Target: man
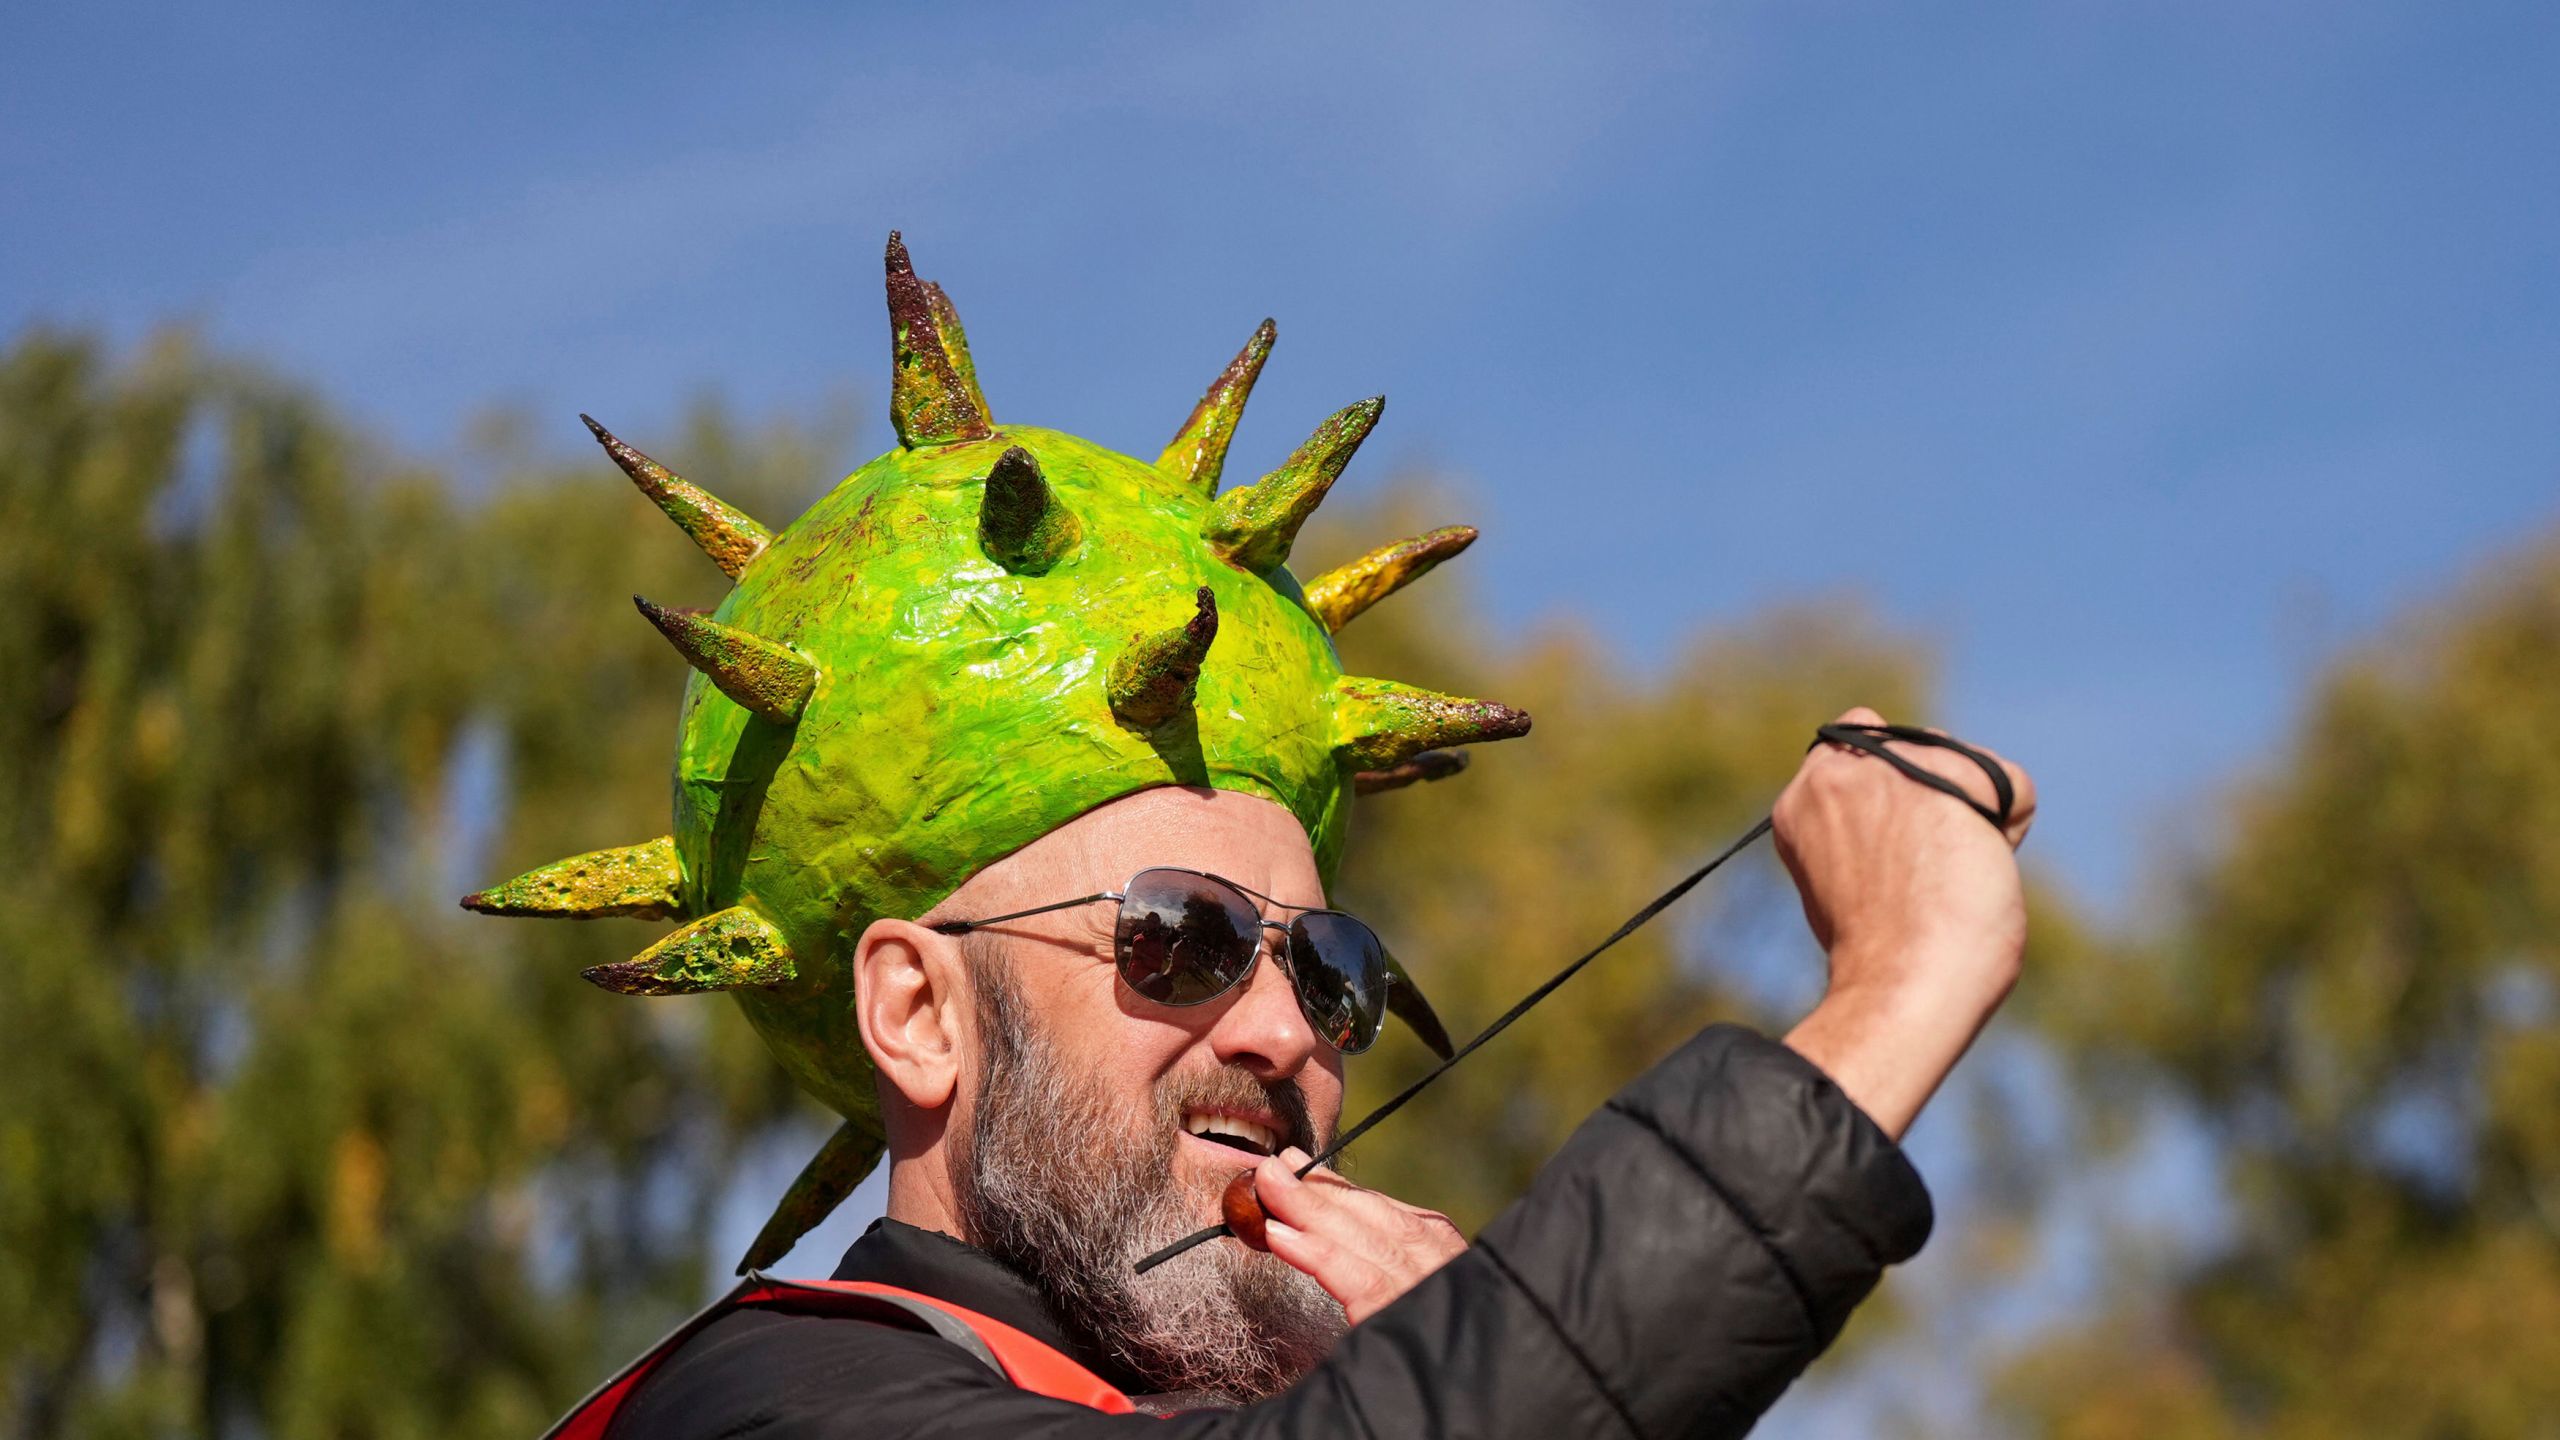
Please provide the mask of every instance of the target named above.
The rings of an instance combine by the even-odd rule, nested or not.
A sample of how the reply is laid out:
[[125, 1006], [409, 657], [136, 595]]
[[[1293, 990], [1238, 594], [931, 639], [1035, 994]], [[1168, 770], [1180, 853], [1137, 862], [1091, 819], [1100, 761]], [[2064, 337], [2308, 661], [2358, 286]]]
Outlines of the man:
[[[1284, 568], [1290, 539], [1377, 416], [1377, 401], [1348, 408], [1257, 485], [1217, 491], [1226, 442], [1271, 340], [1268, 321], [1152, 466], [1027, 426], [995, 430], [947, 297], [915, 278], [894, 235], [888, 260], [899, 450], [871, 464], [775, 536], [602, 433], [613, 455], [740, 585], [712, 617], [642, 606], [691, 663], [674, 837], [558, 862], [464, 902], [495, 913], [691, 917], [649, 953], [589, 977], [624, 994], [730, 991], [801, 1083], [847, 1117], [749, 1257], [778, 1255], [886, 1149], [888, 1210], [824, 1284], [751, 1279], [577, 1409], [557, 1433], [583, 1437], [1096, 1435], [1163, 1423], [1199, 1435], [1717, 1435], [1743, 1432], [1929, 1229], [1928, 1197], [1894, 1143], [2015, 979], [2025, 926], [2013, 849], [2033, 815], [2032, 791], [2013, 768], [2005, 832], [1870, 755], [1819, 745], [1777, 804], [1775, 836], [1832, 967], [1827, 996], [1781, 1043], [1715, 1026], [1620, 1091], [1472, 1246], [1443, 1218], [1301, 1165], [1337, 1131], [1345, 1066], [1391, 1012], [1446, 1049], [1421, 993], [1359, 920], [1323, 907], [1351, 796], [1453, 768], [1428, 748], [1525, 732], [1519, 712], [1341, 673], [1326, 634], [1472, 537], [1459, 526], [1398, 544], [1301, 585]], [[1267, 1223], [1137, 1275], [1136, 1260], [1219, 1218], [1222, 1191], [1247, 1167]], [[1988, 808], [1990, 780], [1944, 750], [1901, 755]]]

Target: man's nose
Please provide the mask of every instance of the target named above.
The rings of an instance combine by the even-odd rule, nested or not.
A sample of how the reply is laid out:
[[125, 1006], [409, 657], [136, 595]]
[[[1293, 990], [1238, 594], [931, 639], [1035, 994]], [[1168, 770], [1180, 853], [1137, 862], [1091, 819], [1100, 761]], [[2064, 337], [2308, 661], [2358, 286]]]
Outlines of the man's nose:
[[1293, 987], [1274, 946], [1267, 941], [1246, 984], [1231, 997], [1208, 1034], [1213, 1051], [1222, 1063], [1242, 1065], [1259, 1078], [1267, 1081], [1294, 1078], [1314, 1055], [1319, 1041], [1300, 1008]]

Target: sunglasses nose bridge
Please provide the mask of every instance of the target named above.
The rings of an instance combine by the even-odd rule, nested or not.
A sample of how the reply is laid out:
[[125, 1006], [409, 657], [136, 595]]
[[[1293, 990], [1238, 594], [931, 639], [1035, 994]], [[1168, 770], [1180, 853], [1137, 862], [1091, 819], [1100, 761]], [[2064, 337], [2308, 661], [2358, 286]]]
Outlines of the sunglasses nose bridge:
[[1306, 1012], [1284, 938], [1274, 946], [1257, 930], [1255, 954], [1239, 976], [1213, 1000], [1214, 1018], [1208, 1036], [1223, 1060], [1248, 1064], [1277, 1077], [1295, 1076], [1323, 1050], [1328, 1042]]
[[[1293, 993], [1297, 991], [1297, 975], [1291, 960], [1291, 926], [1287, 923], [1265, 919], [1260, 921], [1262, 932], [1256, 935], [1257, 947], [1254, 969], [1259, 970], [1266, 960]], [[1248, 984], [1253, 978], [1250, 972], [1246, 978]]]

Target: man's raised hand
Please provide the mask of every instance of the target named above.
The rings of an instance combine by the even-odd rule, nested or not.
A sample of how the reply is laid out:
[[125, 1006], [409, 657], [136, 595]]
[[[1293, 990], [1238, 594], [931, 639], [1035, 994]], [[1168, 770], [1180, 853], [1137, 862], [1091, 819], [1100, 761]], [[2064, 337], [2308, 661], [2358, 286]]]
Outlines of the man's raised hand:
[[[1898, 1138], [2015, 982], [2026, 936], [2024, 893], [2014, 853], [2035, 817], [2034, 785], [2022, 769], [2001, 759], [2016, 794], [2005, 834], [1949, 795], [1914, 782], [1880, 759], [1837, 745], [1819, 744], [1809, 754], [1774, 809], [1774, 838], [1830, 965], [1829, 991], [1786, 1042], [1828, 1073], [1885, 1132]], [[1956, 751], [1897, 743], [1897, 754], [1953, 781], [1986, 806], [1997, 806], [1988, 775]], [[1842, 724], [1878, 725], [1883, 718], [1862, 706], [1839, 717]]]

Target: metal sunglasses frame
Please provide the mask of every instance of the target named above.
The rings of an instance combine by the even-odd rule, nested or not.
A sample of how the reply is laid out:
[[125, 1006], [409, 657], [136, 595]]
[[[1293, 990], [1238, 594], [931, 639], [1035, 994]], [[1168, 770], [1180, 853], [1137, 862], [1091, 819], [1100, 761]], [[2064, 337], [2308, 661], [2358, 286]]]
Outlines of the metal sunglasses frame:
[[[1147, 873], [1160, 872], [1189, 876], [1224, 887], [1260, 904], [1297, 913], [1288, 921], [1272, 920], [1255, 911], [1255, 921], [1264, 930], [1279, 931], [1286, 937], [1298, 920], [1309, 914], [1335, 915], [1362, 928], [1383, 959], [1387, 952], [1383, 941], [1366, 921], [1349, 912], [1327, 907], [1300, 906], [1280, 901], [1213, 873], [1177, 866], [1151, 865], [1134, 872], [1121, 888], [987, 917], [936, 922], [926, 927], [937, 933], [956, 936], [1010, 921], [1108, 900], [1125, 905], [1136, 880]], [[1197, 1000], [1177, 1002], [1142, 995], [1151, 1003], [1173, 1008], [1189, 1008], [1214, 1001], [1248, 982], [1266, 947], [1258, 942], [1249, 961], [1236, 977], [1216, 991]], [[1377, 1021], [1367, 1040], [1355, 1047], [1335, 1046], [1344, 1055], [1363, 1053], [1373, 1045], [1384, 1027], [1385, 996], [1396, 982], [1391, 968], [1383, 970]], [[1291, 985], [1303, 1014], [1309, 1002], [1293, 967], [1288, 962], [1285, 944], [1274, 958]], [[1120, 960], [1116, 922], [1114, 929], [1114, 963], [1117, 970]], [[1317, 1016], [1307, 1014], [1311, 1027], [1318, 1026]]]

